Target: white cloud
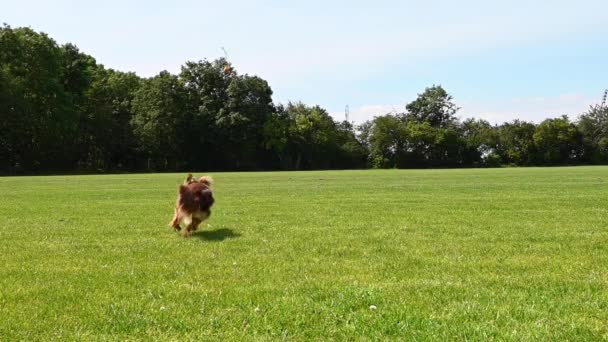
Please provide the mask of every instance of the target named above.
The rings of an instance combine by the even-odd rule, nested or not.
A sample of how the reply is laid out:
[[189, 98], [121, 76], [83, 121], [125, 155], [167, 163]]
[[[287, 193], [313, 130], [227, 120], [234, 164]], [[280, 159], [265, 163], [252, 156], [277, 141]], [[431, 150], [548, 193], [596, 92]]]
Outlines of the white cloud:
[[[473, 117], [486, 120], [493, 124], [497, 124], [518, 119], [538, 123], [545, 119], [558, 117], [562, 115], [568, 115], [571, 120], [575, 120], [578, 116], [588, 110], [589, 106], [598, 102], [599, 98], [594, 98], [581, 94], [564, 94], [559, 96], [549, 97], [535, 97], [513, 98], [488, 102], [475, 102], [471, 101], [459, 104], [461, 108], [457, 115], [462, 119]], [[375, 117], [389, 113], [403, 112], [406, 104], [390, 105], [374, 104], [376, 105], [366, 105], [355, 108], [350, 108], [350, 120], [358, 124], [362, 123]], [[337, 120], [344, 120], [344, 112], [334, 112], [330, 114]]]
[[462, 104], [462, 108], [459, 112], [459, 115], [464, 118], [469, 117], [482, 118], [492, 123], [500, 123], [517, 119], [538, 123], [547, 118], [554, 118], [563, 115], [568, 115], [571, 120], [575, 120], [578, 116], [588, 110], [590, 105], [597, 103], [599, 98], [594, 98], [581, 94], [562, 94], [562, 95], [550, 97], [536, 97], [514, 98], [485, 103], [481, 102], [476, 103], [472, 102]]

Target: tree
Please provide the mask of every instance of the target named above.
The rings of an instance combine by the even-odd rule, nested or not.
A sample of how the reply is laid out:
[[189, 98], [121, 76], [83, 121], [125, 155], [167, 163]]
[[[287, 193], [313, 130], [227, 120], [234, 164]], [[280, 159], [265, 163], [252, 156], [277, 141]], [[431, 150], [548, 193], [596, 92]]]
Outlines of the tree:
[[101, 171], [108, 170], [132, 170], [137, 168], [136, 142], [131, 126], [132, 114], [131, 103], [141, 81], [139, 77], [133, 73], [125, 73], [103, 68], [100, 64], [93, 74], [91, 84], [86, 93], [86, 99], [81, 118], [79, 128], [78, 144], [81, 148], [79, 153], [80, 157], [78, 163], [80, 169]]
[[458, 120], [453, 116], [458, 109], [446, 91], [438, 85], [428, 88], [414, 101], [405, 107], [409, 112], [395, 115], [386, 115], [375, 118], [369, 130], [369, 147], [372, 166], [377, 167], [397, 167], [401, 168], [410, 167], [457, 166], [462, 164], [461, 151], [461, 138], [457, 129]]
[[395, 115], [382, 115], [355, 128], [350, 122], [336, 122], [324, 108], [297, 103], [274, 106], [269, 83], [257, 76], [239, 75], [226, 59], [186, 62], [177, 76], [163, 71], [155, 77], [143, 80], [134, 74], [107, 69], [72, 44], [59, 45], [44, 33], [5, 25], [0, 27], [0, 172], [114, 171], [203, 169], [223, 170], [266, 169], [315, 169], [373, 167], [435, 167], [521, 165], [588, 163], [608, 163], [608, 108], [604, 105], [592, 107], [573, 124], [566, 116], [546, 120], [538, 125], [518, 120], [495, 127], [486, 121], [470, 119], [460, 122], [455, 115], [459, 109], [447, 91], [440, 86], [427, 87], [414, 101], [406, 105], [406, 112]]
[[534, 140], [533, 136], [535, 132], [535, 124], [519, 120], [515, 120], [510, 123], [505, 123], [498, 128], [498, 138], [497, 151], [503, 161], [504, 162], [522, 166], [534, 164], [535, 160], [536, 149], [534, 144]]
[[0, 69], [3, 97], [7, 98], [0, 113], [0, 146], [7, 157], [5, 167], [38, 171], [64, 168], [70, 161], [70, 155], [65, 146], [70, 146], [77, 127], [77, 114], [71, 106], [70, 96], [64, 87], [63, 76], [62, 52], [54, 40], [42, 33], [37, 33], [28, 28], [12, 28], [4, 24], [0, 29]]
[[0, 69], [0, 172], [10, 170], [14, 168], [16, 162], [15, 158], [17, 153], [15, 150], [15, 145], [17, 130], [17, 125], [16, 123], [18, 116], [15, 109], [20, 107], [15, 103], [17, 98], [13, 93], [13, 89], [10, 84], [8, 77], [3, 69]]
[[336, 152], [337, 157], [335, 160], [336, 164], [334, 166], [335, 168], [346, 169], [361, 168], [365, 166], [367, 162], [367, 151], [363, 143], [358, 140], [355, 128], [352, 124], [346, 121], [336, 124]]
[[498, 141], [498, 130], [485, 120], [471, 118], [462, 122], [459, 127], [459, 133], [462, 143], [462, 150], [461, 152], [463, 165], [480, 166], [478, 165], [493, 166], [497, 166], [500, 162], [495, 159], [501, 157], [495, 152]]
[[453, 127], [448, 127], [446, 128], [434, 128], [435, 140], [432, 149], [433, 153], [430, 162], [430, 166], [453, 167], [462, 166], [461, 151], [461, 139], [457, 130]]
[[396, 166], [401, 168], [408, 167], [426, 167], [434, 165], [436, 166], [441, 164], [437, 158], [441, 156], [436, 145], [441, 142], [440, 129], [432, 126], [429, 121], [420, 122], [410, 121], [405, 121], [405, 127], [402, 132], [405, 141], [404, 145], [398, 153], [398, 158]]
[[74, 105], [80, 110], [86, 97], [86, 92], [93, 80], [94, 75], [98, 67], [94, 58], [81, 52], [75, 45], [69, 43], [61, 46], [62, 77], [63, 89], [68, 92]]
[[447, 93], [441, 86], [437, 86], [433, 86], [425, 89], [423, 93], [418, 95], [417, 99], [406, 105], [407, 113], [406, 115], [407, 119], [420, 123], [429, 122], [432, 127], [437, 127], [446, 128], [450, 126], [456, 121], [455, 114], [459, 109], [452, 101], [452, 96]]
[[333, 155], [330, 153], [331, 145], [335, 143], [336, 124], [325, 109], [318, 106], [309, 107], [301, 103], [289, 103], [285, 109], [290, 119], [289, 134], [292, 140], [291, 149], [296, 157], [294, 169], [303, 169], [331, 168]]
[[236, 75], [231, 79], [227, 89], [228, 101], [224, 109], [217, 114], [216, 125], [225, 132], [226, 138], [224, 149], [231, 157], [233, 166], [237, 169], [245, 168], [249, 169], [258, 167], [258, 162], [262, 155], [264, 140], [264, 125], [274, 111], [274, 106], [272, 102], [272, 90], [266, 81], [258, 77], [246, 75], [240, 76]]
[[576, 162], [582, 154], [582, 149], [580, 135], [575, 125], [569, 121], [568, 117], [564, 115], [560, 118], [550, 119], [545, 120], [537, 126], [533, 136], [534, 143], [540, 155], [539, 162], [545, 164], [566, 164]]
[[370, 154], [371, 148], [370, 138], [373, 127], [373, 120], [369, 120], [364, 122], [357, 127], [358, 135], [357, 133], [357, 138], [361, 143], [367, 152], [368, 156]]
[[269, 163], [273, 168], [288, 169], [292, 168], [293, 163], [289, 151], [291, 139], [290, 132], [291, 120], [285, 106], [279, 104], [276, 108], [276, 110], [271, 113], [264, 124], [263, 132], [264, 136], [264, 148], [271, 154], [270, 160], [276, 160], [276, 163], [271, 161]]
[[154, 161], [156, 169], [165, 170], [169, 169], [170, 164], [174, 170], [180, 170], [180, 163], [184, 162], [188, 156], [182, 154], [182, 148], [185, 144], [182, 133], [188, 126], [185, 109], [186, 101], [186, 94], [183, 85], [175, 75], [163, 71], [154, 77], [143, 81], [141, 87], [135, 92], [132, 104], [133, 112], [131, 123], [135, 137], [138, 143], [138, 149], [144, 152], [148, 159], [148, 169]]
[[254, 77], [247, 75], [239, 76], [233, 68], [224, 69], [230, 64], [224, 58], [212, 61], [187, 62], [182, 68], [179, 79], [184, 83], [188, 98], [188, 113], [191, 124], [190, 133], [197, 138], [186, 144], [193, 147], [192, 154], [196, 154], [205, 148], [205, 161], [197, 166], [231, 169], [252, 168], [257, 167], [257, 157], [264, 152], [264, 124], [274, 110], [272, 99], [272, 91], [267, 82], [258, 77]]
[[223, 154], [223, 145], [226, 139], [219, 128], [216, 121], [228, 100], [227, 88], [232, 74], [224, 74], [223, 69], [226, 64], [225, 59], [212, 62], [206, 60], [195, 62], [187, 62], [182, 66], [179, 78], [184, 85], [187, 94], [186, 117], [189, 123], [188, 128], [183, 132], [186, 140], [183, 152], [191, 157], [190, 168], [211, 169], [221, 169], [226, 168], [227, 164]]
[[406, 127], [403, 121], [394, 115], [385, 115], [376, 117], [373, 121], [369, 136], [370, 154], [370, 160], [372, 167], [381, 168], [397, 167], [399, 154], [404, 152], [407, 139]]
[[590, 108], [588, 112], [584, 113], [579, 119], [577, 124], [577, 128], [581, 135], [584, 150], [581, 159], [593, 163], [608, 163], [608, 106], [595, 105]]

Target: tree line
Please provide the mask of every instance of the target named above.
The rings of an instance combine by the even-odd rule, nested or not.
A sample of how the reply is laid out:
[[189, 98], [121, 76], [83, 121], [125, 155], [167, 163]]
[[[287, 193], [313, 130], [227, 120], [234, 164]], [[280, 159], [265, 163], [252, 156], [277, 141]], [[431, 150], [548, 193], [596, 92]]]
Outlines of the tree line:
[[475, 119], [459, 120], [456, 116], [458, 109], [451, 96], [440, 86], [433, 86], [426, 89], [400, 113], [381, 115], [358, 126], [334, 120], [325, 109], [300, 103], [274, 104], [270, 85], [260, 77], [239, 74], [226, 59], [186, 62], [177, 75], [164, 71], [153, 77], [141, 78], [135, 74], [106, 68], [72, 44], [60, 45], [47, 35], [28, 28], [15, 28], [5, 25], [0, 28], [0, 174], [84, 172], [182, 171], [187, 170], [288, 170], [378, 168], [465, 167], [513, 165], [553, 165], [600, 164], [608, 162], [608, 109], [601, 105], [594, 106], [574, 121], [563, 115], [537, 124], [518, 120], [498, 125]]

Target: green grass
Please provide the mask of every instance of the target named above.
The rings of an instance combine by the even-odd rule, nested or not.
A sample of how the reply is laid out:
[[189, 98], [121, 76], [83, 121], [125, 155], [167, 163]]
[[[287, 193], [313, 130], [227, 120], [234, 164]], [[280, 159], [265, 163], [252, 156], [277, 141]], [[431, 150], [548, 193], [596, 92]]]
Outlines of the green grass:
[[185, 175], [175, 174], [0, 178], [0, 340], [107, 340], [141, 339], [162, 340], [250, 339], [337, 340], [398, 338], [412, 340], [608, 340], [608, 167], [561, 168], [253, 173], [215, 173], [216, 204], [209, 223], [187, 240], [169, 229], [177, 186]]

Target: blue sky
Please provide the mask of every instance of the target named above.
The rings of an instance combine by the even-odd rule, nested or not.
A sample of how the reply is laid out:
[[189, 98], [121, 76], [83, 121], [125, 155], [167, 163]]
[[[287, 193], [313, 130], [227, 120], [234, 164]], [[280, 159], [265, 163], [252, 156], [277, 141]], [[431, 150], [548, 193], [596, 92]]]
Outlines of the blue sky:
[[461, 109], [459, 116], [484, 118], [496, 123], [518, 118], [537, 122], [545, 118], [568, 114], [573, 118], [601, 99], [602, 92], [608, 85], [608, 4], [605, 0], [553, 1], [490, 1], [472, 0], [450, 1], [196, 1], [25, 1], [7, 1], [1, 5], [0, 20], [12, 26], [29, 26], [38, 31], [44, 31], [61, 43], [72, 42], [106, 66], [125, 71], [133, 71], [142, 76], [151, 76], [162, 70], [177, 72], [184, 61], [221, 57], [223, 46], [239, 72], [258, 75], [269, 81], [274, 91], [274, 102], [298, 101], [325, 106], [337, 119], [342, 119], [345, 105], [350, 105], [351, 119], [359, 122], [390, 111], [399, 111], [428, 85], [441, 84], [450, 92]]

